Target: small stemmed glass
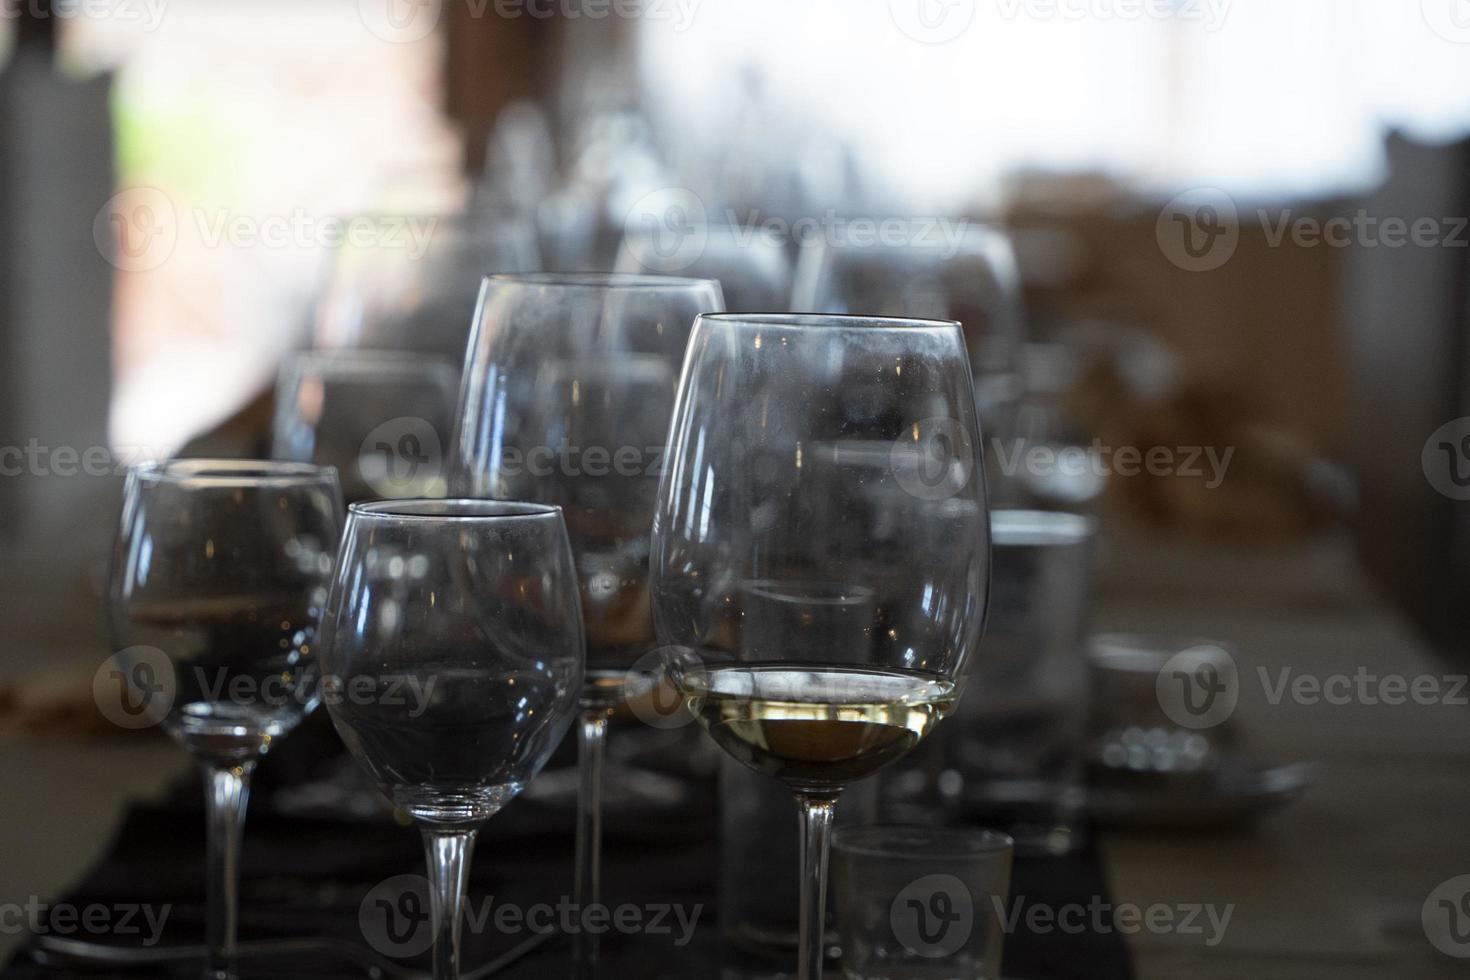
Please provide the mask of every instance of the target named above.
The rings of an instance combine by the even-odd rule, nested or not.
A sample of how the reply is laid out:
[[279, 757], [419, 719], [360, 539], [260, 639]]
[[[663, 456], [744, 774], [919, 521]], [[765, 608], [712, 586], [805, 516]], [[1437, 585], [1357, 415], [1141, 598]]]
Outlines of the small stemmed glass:
[[207, 979], [220, 980], [234, 975], [239, 845], [253, 769], [272, 744], [297, 726], [319, 701], [316, 639], [341, 524], [341, 496], [334, 469], [301, 464], [229, 460], [182, 460], [139, 466], [128, 473], [108, 592], [109, 627], [117, 650], [94, 692], [104, 713], [134, 727], [156, 722], [195, 756], [204, 772], [208, 818]]
[[392, 801], [421, 826], [428, 862], [435, 980], [458, 980], [462, 902], [474, 839], [480, 825], [517, 795], [544, 765], [572, 722], [583, 677], [584, 641], [575, 568], [560, 510], [542, 505], [453, 499], [390, 501], [352, 505], [323, 624], [322, 658], [328, 710], [350, 751]]

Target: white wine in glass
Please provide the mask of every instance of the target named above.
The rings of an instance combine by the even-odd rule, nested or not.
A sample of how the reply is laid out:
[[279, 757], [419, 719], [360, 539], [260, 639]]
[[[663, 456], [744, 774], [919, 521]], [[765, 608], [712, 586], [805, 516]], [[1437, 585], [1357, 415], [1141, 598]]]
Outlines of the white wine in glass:
[[789, 314], [702, 315], [694, 326], [679, 388], [654, 520], [651, 574], [657, 636], [669, 652], [668, 672], [705, 730], [731, 757], [791, 788], [802, 811], [800, 978], [814, 980], [821, 975], [823, 902], [828, 840], [834, 805], [843, 788], [912, 751], [954, 707], [985, 613], [989, 575], [989, 523], [971, 371], [959, 325], [951, 321]]

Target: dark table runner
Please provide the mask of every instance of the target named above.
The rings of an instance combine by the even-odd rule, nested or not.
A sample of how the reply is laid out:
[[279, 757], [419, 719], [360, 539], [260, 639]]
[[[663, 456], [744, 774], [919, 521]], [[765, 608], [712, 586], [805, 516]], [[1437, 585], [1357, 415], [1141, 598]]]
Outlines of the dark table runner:
[[[291, 818], [280, 815], [257, 796], [246, 824], [242, 858], [240, 930], [241, 941], [317, 936], [334, 937], [392, 952], [396, 938], [411, 947], [429, 928], [408, 929], [411, 917], [386, 918], [392, 910], [410, 914], [423, 908], [412, 887], [424, 870], [419, 834], [412, 827]], [[642, 814], [608, 813], [604, 849], [604, 903], [635, 907], [644, 929], [613, 929], [602, 937], [604, 976], [613, 980], [687, 980], [706, 977], [774, 979], [792, 974], [793, 961], [755, 962], [724, 950], [717, 934], [717, 819], [712, 785], [701, 786], [686, 809]], [[161, 945], [199, 943], [203, 932], [203, 820], [197, 784], [189, 783], [165, 806], [134, 807], [126, 816], [105, 859], [62, 901], [80, 911], [100, 904], [120, 927], [127, 908], [145, 904], [157, 920], [166, 908]], [[572, 871], [573, 814], [567, 809], [519, 799], [486, 824], [476, 844], [469, 898], [478, 922], [467, 926], [463, 940], [466, 969], [507, 951], [533, 935], [528, 922], [495, 919], [502, 905], [525, 911], [542, 904], [548, 917], [568, 901]], [[1124, 941], [1116, 932], [1049, 929], [1033, 935], [1024, 916], [1005, 942], [1005, 977], [1127, 980], [1132, 972]], [[1027, 906], [1092, 908], [1110, 899], [1097, 854], [1089, 850], [1065, 859], [1017, 859], [1011, 893]], [[569, 975], [570, 939], [557, 935], [496, 976], [513, 980]], [[363, 977], [343, 961], [309, 961], [249, 963], [244, 976]], [[127, 974], [115, 966], [90, 972], [34, 962], [33, 945], [22, 949], [0, 976], [8, 980]], [[99, 937], [106, 942], [140, 945], [152, 927], [140, 910], [127, 925], [136, 931]], [[157, 966], [130, 975], [169, 975]], [[404, 961], [427, 969], [426, 957]], [[99, 939], [78, 929], [76, 938]]]

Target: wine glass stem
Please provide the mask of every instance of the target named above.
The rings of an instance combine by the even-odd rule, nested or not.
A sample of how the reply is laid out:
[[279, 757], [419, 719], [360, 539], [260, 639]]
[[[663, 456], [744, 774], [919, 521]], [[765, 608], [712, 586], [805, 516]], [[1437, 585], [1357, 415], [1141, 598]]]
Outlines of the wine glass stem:
[[[580, 917], [600, 899], [601, 829], [602, 807], [601, 803], [604, 760], [609, 713], [606, 707], [587, 707], [581, 712], [579, 734], [579, 772], [580, 776], [576, 841], [574, 901]], [[574, 934], [574, 975], [577, 980], [591, 980], [596, 974], [599, 954], [598, 935], [584, 928], [578, 928]]]
[[825, 954], [825, 901], [830, 835], [837, 796], [797, 793], [797, 800], [800, 807], [801, 833], [801, 864], [799, 934], [800, 961], [798, 980], [821, 980]]
[[460, 945], [463, 901], [476, 829], [433, 827], [425, 827], [422, 831], [427, 859], [433, 939], [433, 980], [460, 980]]
[[238, 886], [240, 841], [248, 802], [250, 777], [255, 765], [254, 760], [230, 765], [204, 764], [207, 823], [207, 926], [205, 976], [208, 980], [227, 980], [235, 976], [235, 952], [237, 932]]

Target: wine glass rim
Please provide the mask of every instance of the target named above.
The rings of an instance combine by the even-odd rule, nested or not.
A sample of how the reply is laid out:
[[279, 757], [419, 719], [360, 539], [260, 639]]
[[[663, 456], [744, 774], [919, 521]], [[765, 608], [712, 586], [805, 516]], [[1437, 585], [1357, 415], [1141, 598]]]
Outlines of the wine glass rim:
[[129, 473], [134, 478], [151, 484], [192, 485], [235, 488], [263, 486], [298, 486], [316, 484], [337, 484], [336, 467], [306, 463], [271, 460], [219, 458], [177, 458], [140, 463], [130, 468]]
[[907, 317], [895, 317], [852, 314], [802, 313], [741, 313], [719, 312], [700, 314], [699, 320], [711, 322], [724, 326], [747, 327], [787, 327], [808, 330], [847, 329], [911, 331], [918, 330], [960, 330], [962, 325], [956, 320], [930, 319]]
[[485, 277], [490, 283], [544, 286], [571, 289], [608, 290], [686, 290], [720, 285], [716, 279], [638, 273], [594, 272], [539, 272], [535, 273], [496, 273]]
[[840, 828], [834, 836], [834, 844], [846, 852], [868, 857], [908, 859], [917, 856], [963, 860], [1003, 854], [1014, 849], [1013, 838], [1001, 832], [985, 829], [932, 827], [913, 825], [880, 824], [868, 826]]
[[990, 516], [992, 544], [1004, 546], [1032, 546], [1073, 544], [1089, 540], [1097, 533], [1098, 522], [1090, 516], [1068, 512], [1002, 508], [993, 510]]
[[413, 374], [425, 369], [434, 369], [440, 372], [453, 373], [455, 368], [442, 357], [424, 352], [393, 349], [363, 349], [341, 348], [298, 351], [289, 357], [284, 367], [299, 373], [307, 367], [328, 369], [332, 372], [347, 375], [366, 374], [388, 369], [382, 373]]
[[1227, 642], [1200, 635], [1143, 632], [1139, 631], [1112, 631], [1093, 634], [1087, 639], [1086, 658], [1094, 667], [1114, 672], [1155, 673], [1172, 658], [1190, 652], [1200, 659], [1217, 661], [1232, 657], [1233, 644]]
[[348, 506], [349, 515], [380, 520], [403, 521], [413, 520], [439, 522], [488, 522], [551, 518], [560, 519], [563, 510], [557, 506], [530, 502], [489, 500], [478, 498], [413, 498], [396, 500], [382, 500], [354, 503]]

